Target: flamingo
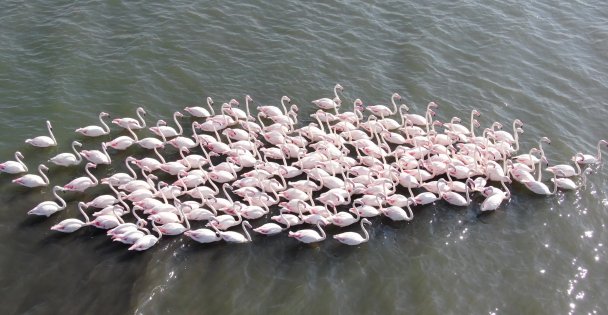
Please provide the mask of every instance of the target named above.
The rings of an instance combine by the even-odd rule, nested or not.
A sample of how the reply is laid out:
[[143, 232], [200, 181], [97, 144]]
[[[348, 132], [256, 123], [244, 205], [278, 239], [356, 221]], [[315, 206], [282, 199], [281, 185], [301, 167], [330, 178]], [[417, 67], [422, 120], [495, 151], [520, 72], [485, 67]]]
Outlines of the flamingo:
[[559, 170], [555, 172], [557, 176], [562, 176], [562, 178], [553, 178], [551, 179], [558, 188], [565, 190], [572, 190], [587, 186], [586, 185], [586, 180], [587, 180], [586, 176], [592, 172], [592, 169], [588, 167], [581, 174], [583, 181], [581, 185], [576, 185], [571, 179], [563, 177]]
[[99, 181], [103, 184], [109, 184], [112, 186], [120, 186], [128, 183], [137, 179], [137, 175], [133, 169], [132, 170], [131, 163], [136, 159], [130, 156], [125, 159], [125, 166], [129, 171], [131, 175], [124, 173], [116, 173], [109, 177], [103, 178]]
[[207, 100], [207, 106], [209, 107], [209, 111], [202, 107], [198, 106], [189, 107], [185, 107], [184, 110], [192, 115], [191, 116], [204, 118], [209, 117], [215, 114], [214, 110], [212, 106], [213, 105], [213, 101], [211, 97], [207, 97], [206, 102]]
[[407, 213], [402, 207], [396, 206], [389, 206], [388, 208], [384, 208], [382, 204], [380, 206], [380, 212], [389, 218], [394, 221], [411, 221], [413, 218], [413, 213], [410, 204], [414, 204], [414, 200], [410, 197], [404, 205], [408, 209]]
[[371, 112], [375, 115], [380, 115], [384, 120], [384, 116], [392, 115], [396, 114], [398, 110], [396, 105], [395, 100], [401, 100], [401, 96], [397, 93], [393, 93], [391, 97], [391, 102], [393, 106], [394, 109], [391, 111], [387, 106], [383, 105], [378, 105], [368, 106], [366, 109]]
[[[495, 210], [499, 207], [503, 200], [509, 199], [511, 195], [508, 189], [505, 184], [505, 180], [510, 180], [506, 176], [501, 179], [501, 184], [506, 191], [498, 190], [484, 200], [480, 207], [481, 211], [491, 211]], [[487, 189], [493, 190], [492, 187], [488, 187]]]
[[82, 157], [76, 149], [75, 146], [77, 146], [81, 147], [82, 145], [81, 143], [77, 141], [73, 141], [72, 144], [72, 150], [73, 150], [75, 154], [69, 153], [62, 153], [55, 156], [48, 160], [48, 161], [60, 166], [68, 166], [77, 165], [81, 163], [82, 159]]
[[245, 243], [253, 241], [249, 233], [246, 229], [245, 227], [252, 228], [252, 227], [248, 221], [243, 221], [242, 224], [242, 228], [245, 234], [245, 235], [232, 231], [222, 231], [218, 230], [216, 226], [212, 224], [212, 226], [224, 241], [232, 243]]
[[[110, 229], [105, 233], [113, 238], [117, 236], [126, 234], [137, 230], [140, 224], [147, 225], [147, 221], [138, 216], [135, 206], [132, 212], [138, 223], [123, 222], [114, 227]], [[129, 207], [124, 201], [121, 195], [120, 201], [123, 206], [130, 211]], [[114, 208], [110, 214], [112, 214], [116, 217], [118, 216], [118, 212]], [[150, 233], [145, 233], [148, 234]]]
[[252, 230], [254, 231], [261, 234], [269, 236], [278, 234], [279, 233], [288, 229], [291, 225], [290, 220], [286, 219], [285, 215], [284, 210], [280, 210], [281, 221], [285, 223], [286, 225], [285, 227], [281, 227], [281, 226], [275, 223], [267, 223]]
[[77, 132], [85, 136], [92, 137], [96, 137], [104, 135], [108, 135], [110, 133], [110, 129], [108, 125], [104, 122], [103, 117], [107, 117], [110, 115], [106, 112], [102, 112], [99, 114], [99, 118], [100, 122], [103, 127], [102, 127], [95, 125], [91, 125], [89, 126], [76, 129], [75, 132]]
[[134, 130], [138, 129], [142, 129], [146, 127], [146, 123], [141, 114], [146, 115], [146, 111], [141, 107], [136, 108], [136, 114], [138, 118], [139, 119], [129, 118], [117, 118], [111, 121], [113, 123], [123, 128], [130, 128]]
[[178, 131], [177, 131], [172, 127], [162, 125], [158, 125], [155, 127], [150, 127], [149, 130], [153, 132], [155, 134], [159, 136], [168, 138], [169, 137], [173, 137], [178, 136], [183, 134], [183, 129], [177, 118], [179, 117], [183, 117], [184, 116], [181, 112], [177, 111], [176, 111], [173, 116], [174, 121], [178, 127]]
[[132, 245], [138, 240], [146, 235], [150, 234], [149, 230], [143, 227], [147, 221], [141, 219], [136, 225], [135, 229], [130, 229], [121, 234], [113, 235], [112, 238], [113, 241], [118, 241], [124, 244]]
[[331, 223], [337, 226], [343, 227], [351, 225], [360, 220], [360, 212], [356, 210], [358, 209], [357, 204], [361, 207], [364, 204], [359, 200], [355, 200], [353, 203], [353, 207], [348, 211], [355, 213], [355, 217], [348, 212], [342, 211], [336, 213], [334, 205], [334, 214], [329, 218]]
[[24, 157], [21, 152], [17, 151], [15, 153], [15, 157], [16, 161], [9, 161], [11, 160], [1, 163], [0, 164], [0, 172], [3, 172], [11, 174], [16, 174], [26, 172], [29, 170], [22, 160]]
[[222, 215], [212, 218], [207, 225], [212, 227], [216, 227], [221, 230], [225, 230], [233, 226], [239, 225], [242, 221], [242, 217], [239, 211], [237, 211], [236, 214], [238, 219], [236, 221], [232, 215]]
[[597, 145], [597, 153], [595, 156], [588, 154], [578, 154], [573, 157], [573, 161], [574, 161], [579, 164], [596, 164], [600, 163], [602, 158], [601, 153], [601, 145], [603, 144], [607, 146], [608, 146], [608, 141], [604, 140], [599, 140], [598, 144]]
[[137, 240], [128, 250], [143, 251], [148, 249], [155, 245], [162, 237], [162, 234], [154, 222], [152, 222], [153, 228], [158, 234], [158, 236], [155, 236], [151, 234], [146, 235]]
[[43, 164], [39, 164], [38, 171], [41, 175], [40, 176], [32, 174], [27, 174], [21, 177], [12, 180], [12, 182], [20, 185], [32, 188], [42, 186], [46, 186], [49, 184], [49, 180], [47, 176], [42, 171], [48, 171], [48, 167]]
[[[190, 224], [188, 220], [183, 211], [182, 207], [178, 207], [179, 212], [181, 217], [179, 222], [170, 222], [166, 223], [159, 227], [159, 229], [163, 235], [177, 235], [181, 234], [190, 229]], [[181, 225], [185, 221], [186, 226]], [[191, 207], [183, 205], [185, 207]]]
[[97, 178], [90, 172], [90, 168], [95, 168], [97, 165], [93, 163], [87, 163], [85, 170], [88, 176], [80, 177], [73, 180], [68, 183], [69, 184], [64, 185], [64, 190], [84, 192], [87, 189], [91, 187], [97, 186], [99, 182]]
[[[141, 139], [135, 143], [139, 144], [142, 148], [150, 149], [151, 150], [155, 148], [164, 148], [165, 142], [166, 144], [166, 139], [162, 133], [161, 136], [162, 140], [154, 137], [149, 137]], [[166, 125], [166, 122], [163, 120], [158, 120], [156, 126], [158, 128], [162, 125]]]
[[[560, 164], [548, 167], [545, 168], [545, 170], [552, 173], [556, 173], [559, 177], [567, 177], [576, 176], [581, 174], [581, 169], [579, 163], [574, 163], [576, 168], [576, 169], [570, 165], [564, 164]], [[582, 153], [578, 153], [577, 152], [576, 159], [584, 159], [583, 155]]]
[[359, 233], [353, 232], [346, 232], [334, 235], [333, 238], [344, 244], [354, 246], [369, 241], [369, 234], [365, 228], [364, 229], [364, 224], [368, 224], [371, 225], [371, 222], [367, 219], [362, 219], [360, 224], [363, 231], [366, 237], [362, 237]]
[[25, 142], [26, 143], [36, 147], [41, 147], [43, 148], [53, 146], [57, 146], [57, 142], [52, 131], [52, 127], [51, 123], [47, 119], [46, 123], [48, 132], [49, 132], [50, 137], [48, 136], [39, 136], [32, 139], [26, 139]]
[[[446, 191], [448, 192], [441, 191], [440, 194], [440, 198], [441, 198], [452, 205], [459, 206], [466, 206], [470, 205], [471, 201], [469, 193], [469, 184], [475, 185], [475, 184], [471, 179], [467, 179], [465, 187], [466, 191], [466, 199], [461, 195], [455, 192], [451, 191]], [[445, 181], [444, 179], [440, 179], [441, 181]]]
[[218, 241], [222, 239], [219, 233], [210, 229], [204, 228], [199, 228], [201, 229], [191, 230], [185, 231], [184, 234], [185, 235], [189, 237], [193, 240], [200, 243], [209, 243]]
[[66, 208], [66, 204], [65, 200], [58, 196], [57, 191], [63, 190], [63, 188], [59, 186], [53, 186], [53, 194], [55, 198], [59, 200], [61, 204], [57, 204], [56, 202], [52, 201], [45, 201], [40, 203], [35, 207], [29, 211], [28, 211], [27, 215], [36, 215], [49, 217], [51, 215], [57, 212]]
[[321, 233], [320, 234], [314, 230], [310, 229], [305, 229], [299, 230], [295, 232], [289, 232], [287, 237], [292, 237], [299, 241], [307, 244], [322, 241], [326, 239], [325, 231], [321, 227], [321, 221], [315, 224]]
[[111, 159], [108, 153], [107, 152], [107, 147], [105, 143], [102, 143], [102, 151], [96, 150], [84, 150], [80, 151], [80, 155], [81, 155], [89, 161], [95, 164], [111, 164]]
[[322, 109], [335, 109], [337, 115], [337, 107], [339, 107], [341, 102], [337, 92], [338, 90], [343, 91], [343, 87], [339, 84], [334, 85], [334, 96], [336, 96], [332, 99], [328, 98], [323, 98], [312, 101], [312, 103]]
[[107, 146], [117, 150], [124, 150], [126, 149], [135, 143], [139, 142], [139, 140], [137, 136], [128, 125], [127, 128], [126, 128], [132, 136], [133, 137], [125, 136], [120, 136], [116, 138], [111, 141], [105, 143], [106, 145]]
[[[50, 228], [51, 230], [66, 233], [70, 233], [74, 232], [82, 227], [91, 224], [88, 216], [85, 212], [80, 203], [78, 206], [79, 211], [83, 216], [86, 220], [84, 222], [78, 219], [70, 218], [63, 220], [57, 224], [54, 225]], [[60, 186], [55, 186], [58, 187]]]
[[[111, 214], [98, 216], [92, 221], [88, 224], [97, 228], [107, 230], [112, 229], [124, 223], [124, 221], [114, 212]], [[83, 202], [79, 202], [79, 207], [87, 207]]]

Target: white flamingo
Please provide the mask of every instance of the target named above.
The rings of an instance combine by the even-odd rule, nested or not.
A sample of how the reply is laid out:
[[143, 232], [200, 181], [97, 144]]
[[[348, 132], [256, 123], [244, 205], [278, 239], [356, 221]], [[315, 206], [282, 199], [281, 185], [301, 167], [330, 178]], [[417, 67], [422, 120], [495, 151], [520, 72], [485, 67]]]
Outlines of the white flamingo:
[[353, 232], [346, 232], [334, 235], [333, 238], [344, 244], [354, 246], [369, 241], [369, 234], [365, 228], [363, 224], [367, 224], [371, 225], [371, 223], [367, 218], [362, 219], [360, 224], [363, 231], [366, 237], [362, 237], [359, 233]]
[[28, 215], [36, 215], [49, 217], [51, 215], [66, 208], [66, 204], [65, 200], [58, 196], [57, 191], [61, 191], [64, 189], [59, 186], [53, 186], [53, 194], [55, 198], [59, 200], [60, 204], [53, 201], [45, 201], [40, 203], [35, 207], [29, 211], [28, 210]]
[[85, 170], [88, 176], [85, 176], [74, 179], [64, 186], [64, 189], [70, 191], [76, 191], [83, 192], [87, 189], [98, 185], [99, 182], [97, 178], [90, 172], [90, 168], [95, 168], [97, 165], [93, 163], [87, 163]]
[[16, 179], [13, 179], [12, 182], [20, 185], [32, 188], [35, 187], [46, 186], [49, 184], [49, 180], [47, 176], [42, 171], [48, 171], [48, 167], [43, 164], [39, 164], [38, 171], [41, 175], [27, 174]]
[[57, 224], [54, 225], [50, 228], [51, 230], [66, 233], [70, 233], [74, 232], [79, 229], [90, 224], [90, 220], [88, 216], [85, 212], [83, 207], [80, 203], [78, 206], [79, 211], [82, 215], [84, 217], [85, 221], [80, 220], [75, 218], [70, 218], [63, 220]]
[[51, 123], [47, 119], [46, 123], [48, 132], [49, 132], [50, 137], [48, 136], [39, 136], [32, 139], [26, 139], [25, 142], [26, 143], [36, 147], [40, 147], [44, 148], [45, 147], [56, 146], [57, 142], [54, 135], [52, 131], [52, 127]]
[[183, 134], [183, 129], [177, 118], [179, 117], [183, 117], [184, 116], [181, 112], [177, 111], [176, 111], [173, 116], [174, 121], [178, 127], [178, 131], [177, 131], [172, 127], [161, 125], [155, 127], [151, 127], [149, 128], [155, 135], [166, 137], [166, 138], [178, 136], [182, 134]]
[[28, 171], [28, 169], [24, 162], [22, 160], [24, 157], [21, 152], [17, 151], [16, 153], [15, 151], [15, 160], [17, 161], [9, 161], [11, 160], [1, 163], [0, 164], [0, 172], [2, 172], [12, 174], [16, 174], [26, 172]]
[[601, 153], [601, 145], [603, 144], [607, 146], [608, 146], [608, 141], [604, 140], [599, 140], [597, 146], [597, 153], [595, 156], [588, 154], [578, 154], [573, 157], [573, 161], [580, 164], [596, 164], [600, 163], [602, 158]]
[[292, 237], [299, 241], [307, 244], [322, 241], [326, 239], [326, 235], [324, 230], [320, 227], [320, 221], [316, 225], [319, 230], [321, 234], [314, 230], [310, 229], [305, 229], [299, 230], [295, 232], [290, 231], [288, 234], [288, 237]]
[[60, 166], [68, 166], [77, 165], [81, 163], [82, 159], [82, 157], [76, 149], [75, 146], [77, 146], [81, 147], [82, 145], [81, 143], [77, 141], [73, 141], [72, 144], [72, 150], [73, 150], [75, 154], [69, 153], [61, 153], [55, 156], [48, 160], [48, 161]]
[[146, 115], [146, 111], [141, 107], [138, 107], [136, 110], [137, 119], [127, 117], [125, 118], [117, 118], [111, 121], [113, 123], [123, 128], [130, 128], [133, 130], [146, 128], [146, 123], [142, 115]]
[[192, 115], [191, 116], [204, 118], [209, 117], [215, 114], [214, 110], [212, 106], [213, 105], [213, 101], [211, 97], [207, 97], [207, 105], [209, 109], [209, 111], [206, 109], [202, 107], [198, 106], [188, 107], [184, 108], [184, 110]]
[[148, 249], [155, 245], [162, 237], [162, 234], [154, 222], [152, 222], [153, 228], [158, 234], [158, 236], [152, 235], [153, 234], [146, 235], [137, 240], [128, 250], [143, 251]]
[[105, 143], [102, 143], [102, 151], [96, 150], [84, 150], [80, 151], [80, 154], [90, 162], [96, 164], [107, 164], [107, 165], [111, 164], [111, 159], [108, 153], [107, 152], [107, 147]]
[[85, 136], [92, 137], [96, 137], [109, 134], [110, 133], [110, 129], [108, 125], [104, 122], [103, 117], [107, 117], [110, 115], [109, 114], [105, 112], [101, 112], [99, 115], [99, 119], [101, 124], [103, 127], [102, 127], [95, 125], [91, 125], [89, 126], [76, 129], [75, 131]]

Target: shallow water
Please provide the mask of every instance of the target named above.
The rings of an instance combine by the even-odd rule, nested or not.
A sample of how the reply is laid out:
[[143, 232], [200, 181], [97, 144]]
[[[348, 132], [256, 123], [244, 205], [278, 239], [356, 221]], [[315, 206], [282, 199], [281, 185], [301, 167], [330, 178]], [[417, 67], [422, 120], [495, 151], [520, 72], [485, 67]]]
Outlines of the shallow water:
[[[250, 94], [257, 104], [277, 104], [284, 94], [301, 106], [300, 116], [306, 117], [314, 111], [309, 101], [330, 95], [334, 83], [343, 84], [347, 104], [360, 97], [366, 104], [389, 103], [391, 93], [400, 92], [413, 112], [422, 113], [430, 100], [440, 104], [437, 117], [444, 122], [457, 115], [467, 121], [472, 108], [480, 109], [483, 128], [498, 120], [508, 129], [515, 117], [525, 121], [522, 150], [529, 150], [543, 135], [553, 139], [546, 151], [551, 164], [566, 163], [575, 152], [594, 153], [597, 140], [606, 137], [608, 74], [608, 12], [603, 1], [573, 1], [566, 3], [531, 1], [428, 1], [424, 4], [395, 1], [366, 2], [342, 1], [314, 5], [291, 1], [265, 1], [254, 4], [173, 1], [169, 4], [152, 4], [141, 1], [38, 1], [0, 2], [0, 124], [4, 126], [0, 144], [0, 160], [10, 160], [17, 149], [23, 152], [30, 169], [57, 153], [68, 151], [76, 128], [96, 123], [99, 111], [108, 111], [114, 117], [133, 116], [136, 106], [146, 107], [148, 124], [211, 96], [219, 103]], [[85, 194], [65, 193], [69, 209], [46, 219], [27, 217], [26, 212], [39, 202], [52, 198], [50, 188], [28, 189], [9, 184], [13, 175], [0, 174], [0, 290], [2, 314], [187, 314], [300, 313], [533, 314], [605, 314], [608, 309], [604, 287], [607, 280], [605, 232], [608, 205], [606, 168], [593, 173], [586, 189], [546, 198], [535, 196], [520, 185], [512, 184], [513, 198], [496, 212], [479, 216], [479, 204], [460, 210], [442, 203], [416, 208], [413, 222], [395, 224], [385, 219], [373, 219], [370, 243], [351, 248], [330, 240], [308, 247], [282, 235], [274, 237], [254, 236], [254, 243], [243, 245], [218, 244], [202, 245], [181, 237], [168, 237], [146, 253], [131, 253], [91, 227], [66, 236], [49, 230], [51, 225], [77, 214], [77, 200], [89, 200], [104, 190], [95, 187]], [[34, 150], [23, 143], [24, 139], [46, 133], [44, 120], [52, 120], [59, 148]], [[51, 184], [63, 184], [82, 173], [82, 167], [69, 169], [51, 168]], [[122, 164], [96, 168], [95, 174], [102, 176], [123, 169]], [[99, 140], [86, 139], [83, 149], [99, 148]], [[128, 154], [141, 155], [143, 151], [113, 154], [114, 160], [123, 160]], [[114, 127], [110, 138], [116, 137], [121, 132]], [[327, 234], [340, 233], [333, 227]]]

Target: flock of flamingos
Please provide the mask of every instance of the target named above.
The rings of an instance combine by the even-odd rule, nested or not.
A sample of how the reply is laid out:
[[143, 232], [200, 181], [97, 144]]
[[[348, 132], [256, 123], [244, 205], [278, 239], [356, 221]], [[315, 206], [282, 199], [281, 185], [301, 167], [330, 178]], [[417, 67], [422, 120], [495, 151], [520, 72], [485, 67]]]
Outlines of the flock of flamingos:
[[[178, 111], [173, 116], [175, 128], [160, 120], [150, 128], [151, 137], [140, 138], [146, 127], [145, 110], [141, 107], [136, 110], [137, 118], [115, 118], [111, 123], [127, 130], [130, 136], [121, 136], [101, 144], [101, 150], [78, 150], [82, 143], [72, 141], [73, 153], [60, 153], [47, 161], [61, 167], [77, 167], [86, 158], [85, 175], [52, 189], [56, 201], [45, 201], [32, 208], [27, 214], [48, 217], [67, 208], [67, 204], [59, 195], [60, 190], [81, 192], [98, 185], [107, 185], [107, 194], [76, 204], [83, 218], [65, 219], [50, 228], [56, 231], [70, 233], [86, 226], [105, 229], [112, 240], [130, 245], [129, 250], [144, 251], [156, 244], [162, 236], [183, 234], [200, 243], [221, 241], [243, 243], [252, 241], [248, 228], [262, 235], [274, 235], [289, 230], [288, 236], [306, 244], [326, 240], [325, 225], [344, 227], [359, 223], [363, 233], [345, 232], [333, 235], [335, 240], [348, 245], [357, 245], [370, 240], [365, 227], [371, 217], [385, 216], [395, 221], [413, 220], [412, 207], [443, 201], [458, 207], [469, 207], [473, 193], [486, 198], [479, 207], [481, 212], [494, 210], [511, 197], [507, 184], [515, 180], [536, 194], [553, 195], [558, 190], [578, 189], [592, 169], [581, 170], [581, 166], [601, 163], [601, 148], [608, 145], [607, 141], [599, 140], [596, 155], [576, 153], [568, 164], [549, 165], [542, 145], [551, 141], [545, 137], [539, 139], [537, 147], [519, 155], [519, 134], [523, 132], [523, 123], [516, 119], [512, 124], [512, 133], [504, 130], [498, 121], [479, 132], [478, 111], [472, 110], [469, 121], [462, 125], [458, 116], [445, 123], [433, 120], [438, 104], [430, 102], [423, 115], [410, 113], [407, 104], [396, 105], [402, 100], [398, 93], [391, 94], [391, 106], [379, 105], [364, 106], [359, 98], [350, 106], [342, 103], [339, 93], [343, 88], [337, 84], [332, 97], [311, 101], [320, 109], [311, 115], [313, 122], [305, 125], [299, 123], [297, 106], [286, 96], [281, 97], [281, 107], [259, 105], [256, 118], [250, 111], [251, 97], [245, 96], [245, 111], [235, 99], [221, 105], [218, 113], [211, 98], [207, 98], [207, 107], [187, 107], [183, 110], [194, 118], [190, 129], [185, 130], [178, 119], [185, 115]], [[48, 186], [47, 166], [40, 164], [37, 175], [27, 174], [15, 179], [13, 183], [29, 187]], [[92, 125], [75, 130], [84, 137], [107, 137], [112, 132], [104, 120], [110, 115], [102, 111], [99, 115], [101, 126]], [[98, 180], [91, 172], [98, 164], [125, 163], [128, 173], [117, 173]], [[0, 162], [0, 172], [15, 174], [29, 172], [21, 152], [15, 152], [15, 161]], [[113, 150], [126, 150], [133, 146], [144, 148], [137, 151], [154, 153], [141, 158], [130, 156], [123, 161], [112, 160]], [[27, 144], [38, 147], [57, 146], [51, 124], [47, 121], [49, 135], [25, 140]], [[170, 146], [178, 152], [181, 159], [170, 161], [160, 152]], [[551, 188], [541, 180], [544, 170], [551, 173]], [[249, 221], [265, 221], [269, 216], [271, 220], [253, 228]], [[241, 225], [244, 233], [227, 230]], [[317, 228], [296, 229], [305, 223]], [[201, 222], [201, 228], [193, 229], [194, 221]]]

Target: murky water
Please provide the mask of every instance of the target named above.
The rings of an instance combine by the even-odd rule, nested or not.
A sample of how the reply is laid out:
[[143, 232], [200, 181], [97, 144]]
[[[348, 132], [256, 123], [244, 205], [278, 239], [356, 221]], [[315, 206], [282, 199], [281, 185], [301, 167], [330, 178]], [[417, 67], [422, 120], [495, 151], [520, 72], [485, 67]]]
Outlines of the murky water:
[[[0, 124], [4, 126], [0, 144], [0, 160], [10, 160], [16, 150], [22, 151], [30, 168], [60, 152], [68, 151], [76, 128], [96, 123], [99, 111], [108, 111], [113, 117], [132, 116], [139, 104], [147, 109], [149, 124], [211, 96], [220, 102], [250, 94], [257, 104], [278, 104], [281, 95], [291, 96], [305, 118], [314, 111], [309, 101], [329, 95], [335, 82], [344, 85], [346, 102], [361, 98], [366, 104], [389, 103], [391, 92], [401, 93], [413, 112], [422, 113], [430, 100], [440, 103], [437, 118], [447, 122], [453, 115], [466, 119], [473, 108], [480, 110], [483, 128], [498, 120], [508, 127], [515, 117], [525, 121], [522, 149], [527, 151], [544, 135], [553, 140], [546, 150], [551, 164], [566, 163], [575, 152], [594, 153], [597, 140], [608, 137], [605, 120], [608, 116], [608, 11], [603, 1], [572, 1], [568, 3], [545, 1], [428, 1], [424, 4], [396, 1], [359, 2], [341, 1], [313, 5], [298, 1], [265, 1], [253, 4], [236, 4], [222, 1], [153, 3], [141, 1], [4, 1], [0, 3]], [[77, 214], [77, 200], [89, 200], [104, 191], [100, 186], [83, 194], [65, 193], [69, 209], [46, 219], [27, 217], [26, 212], [39, 202], [52, 198], [50, 188], [26, 189], [9, 183], [15, 176], [0, 174], [0, 314], [239, 314], [250, 313], [305, 314], [405, 314], [605, 314], [608, 310], [604, 286], [608, 275], [605, 228], [608, 205], [606, 168], [591, 175], [587, 189], [546, 198], [534, 195], [515, 183], [511, 201], [492, 214], [479, 216], [478, 204], [463, 210], [442, 203], [416, 208], [412, 223], [393, 223], [386, 219], [373, 219], [370, 243], [351, 248], [330, 240], [315, 246], [304, 246], [283, 235], [272, 237], [254, 236], [254, 243], [243, 245], [218, 244], [202, 245], [182, 237], [167, 237], [146, 253], [132, 253], [91, 227], [66, 236], [49, 230], [51, 225]], [[24, 138], [45, 134], [44, 120], [52, 120], [60, 146], [52, 149], [33, 149], [23, 143]], [[63, 184], [82, 174], [82, 167], [67, 169], [51, 167], [51, 184]], [[124, 169], [122, 164], [96, 168], [97, 176]], [[85, 139], [84, 149], [98, 148], [100, 140]], [[116, 161], [140, 151], [112, 154]], [[106, 141], [121, 133], [115, 128]], [[338, 233], [339, 229], [329, 228], [328, 234]]]

